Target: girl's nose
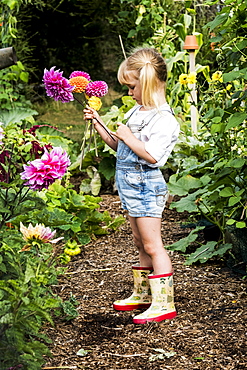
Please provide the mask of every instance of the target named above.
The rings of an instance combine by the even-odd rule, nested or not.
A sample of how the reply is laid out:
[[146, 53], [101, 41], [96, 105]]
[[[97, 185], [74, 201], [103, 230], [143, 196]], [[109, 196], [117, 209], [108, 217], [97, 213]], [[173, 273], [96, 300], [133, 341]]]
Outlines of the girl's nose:
[[133, 95], [133, 91], [130, 89], [128, 89], [128, 95], [131, 96]]

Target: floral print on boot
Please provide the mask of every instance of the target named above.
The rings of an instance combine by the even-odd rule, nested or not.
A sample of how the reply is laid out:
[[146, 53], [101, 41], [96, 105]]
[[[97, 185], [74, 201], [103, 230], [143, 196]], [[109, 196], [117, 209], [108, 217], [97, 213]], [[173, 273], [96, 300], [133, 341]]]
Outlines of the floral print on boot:
[[152, 267], [148, 267], [132, 266], [133, 277], [134, 281], [134, 287], [132, 295], [128, 298], [122, 300], [118, 300], [113, 303], [114, 309], [120, 311], [129, 311], [142, 308], [147, 308], [151, 305], [152, 299], [150, 288], [148, 275], [152, 272]]
[[137, 324], [145, 324], [146, 322], [153, 321], [159, 322], [167, 319], [171, 319], [177, 316], [174, 304], [173, 276], [172, 272], [167, 274], [157, 275], [148, 275], [152, 296], [152, 303], [150, 307], [144, 312], [134, 317], [133, 322]]

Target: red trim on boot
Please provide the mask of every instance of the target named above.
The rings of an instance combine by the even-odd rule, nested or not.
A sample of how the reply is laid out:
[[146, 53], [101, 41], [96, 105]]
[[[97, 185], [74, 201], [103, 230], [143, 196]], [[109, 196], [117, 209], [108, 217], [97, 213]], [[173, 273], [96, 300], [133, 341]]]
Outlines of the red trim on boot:
[[149, 308], [151, 305], [151, 303], [145, 303], [127, 304], [124, 305], [113, 303], [113, 308], [118, 311], [130, 311], [138, 309], [142, 309]]
[[164, 277], [172, 276], [173, 274], [173, 272], [169, 273], [168, 273], [157, 275], [149, 275], [148, 278], [151, 279], [159, 278]]
[[146, 270], [153, 271], [153, 267], [146, 267], [136, 266], [132, 266], [132, 269], [137, 270]]
[[168, 319], [172, 319], [176, 317], [178, 312], [174, 311], [172, 312], [157, 316], [157, 317], [141, 319], [133, 318], [133, 323], [138, 324], [145, 324], [145, 323], [153, 321], [158, 322]]

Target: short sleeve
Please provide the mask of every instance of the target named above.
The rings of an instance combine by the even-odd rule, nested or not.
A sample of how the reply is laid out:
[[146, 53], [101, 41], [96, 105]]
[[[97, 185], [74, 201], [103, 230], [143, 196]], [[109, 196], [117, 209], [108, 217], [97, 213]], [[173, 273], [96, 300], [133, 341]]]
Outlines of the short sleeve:
[[171, 113], [167, 112], [162, 112], [160, 116], [152, 123], [151, 127], [148, 127], [148, 130], [143, 130], [143, 135], [146, 136], [144, 140], [145, 144], [145, 150], [157, 161], [156, 166], [162, 167], [166, 162], [173, 148], [177, 141], [180, 130], [179, 125], [175, 117]]

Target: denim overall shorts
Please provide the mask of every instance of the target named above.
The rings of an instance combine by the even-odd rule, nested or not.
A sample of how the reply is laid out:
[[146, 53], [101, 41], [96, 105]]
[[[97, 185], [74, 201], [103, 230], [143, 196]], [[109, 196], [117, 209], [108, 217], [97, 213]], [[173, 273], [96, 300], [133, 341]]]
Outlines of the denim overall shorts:
[[168, 195], [167, 185], [159, 168], [150, 167], [145, 164], [141, 164], [138, 157], [123, 141], [119, 140], [118, 143], [116, 169], [116, 184], [123, 209], [127, 210], [129, 215], [132, 217], [151, 217], [162, 218], [162, 213], [164, 209]]

